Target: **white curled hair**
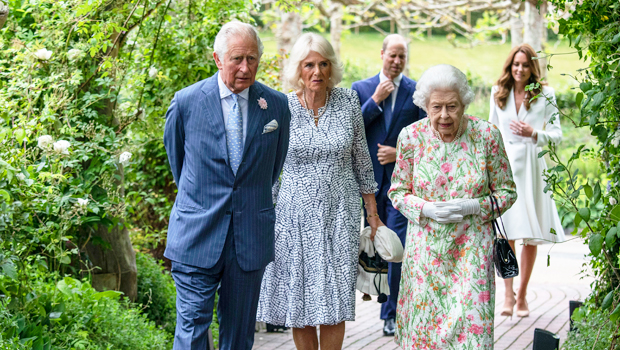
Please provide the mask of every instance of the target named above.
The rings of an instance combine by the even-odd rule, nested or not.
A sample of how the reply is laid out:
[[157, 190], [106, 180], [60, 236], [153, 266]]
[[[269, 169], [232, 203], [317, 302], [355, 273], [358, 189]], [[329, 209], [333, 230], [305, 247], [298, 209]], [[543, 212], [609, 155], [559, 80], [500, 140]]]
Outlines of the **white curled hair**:
[[432, 67], [425, 71], [417, 83], [415, 92], [413, 96], [413, 102], [425, 111], [427, 111], [426, 106], [432, 92], [436, 90], [450, 90], [458, 93], [461, 101], [464, 104], [465, 108], [474, 101], [475, 94], [469, 86], [466, 75], [454, 66], [446, 64], [441, 64]]
[[331, 62], [331, 75], [329, 78], [328, 86], [332, 88], [341, 82], [343, 74], [343, 66], [336, 55], [332, 46], [326, 39], [319, 35], [314, 33], [305, 33], [296, 42], [291, 50], [289, 61], [284, 70], [284, 76], [286, 81], [296, 90], [301, 90], [303, 86], [301, 75], [301, 62], [308, 57], [311, 51], [316, 52]]
[[223, 59], [227, 52], [228, 48], [228, 39], [232, 37], [243, 36], [251, 38], [256, 41], [258, 50], [259, 58], [262, 56], [264, 47], [257, 31], [252, 25], [235, 20], [231, 21], [222, 26], [215, 39], [213, 47], [219, 58]]

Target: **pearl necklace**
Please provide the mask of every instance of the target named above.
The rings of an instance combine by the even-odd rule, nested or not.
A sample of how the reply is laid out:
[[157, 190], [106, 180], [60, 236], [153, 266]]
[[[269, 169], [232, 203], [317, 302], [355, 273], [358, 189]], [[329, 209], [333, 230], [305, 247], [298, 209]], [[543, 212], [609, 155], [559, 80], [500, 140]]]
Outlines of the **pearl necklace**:
[[[453, 141], [459, 139], [463, 134], [466, 130], [467, 121], [462, 119], [466, 116], [464, 114], [459, 122], [459, 127], [457, 133], [454, 138]], [[443, 138], [439, 132], [431, 125], [431, 129], [435, 136], [440, 140], [444, 142]]]
[[328, 89], [326, 92], [326, 99], [324, 108], [322, 112], [321, 112], [316, 116], [314, 116], [313, 112], [310, 108], [309, 110], [309, 105], [306, 99], [305, 93], [305, 89], [303, 89], [302, 92], [303, 100], [305, 104], [305, 108], [308, 112], [309, 115], [313, 118], [314, 118], [315, 124], [318, 124], [318, 120], [326, 111], [330, 96], [330, 92]]

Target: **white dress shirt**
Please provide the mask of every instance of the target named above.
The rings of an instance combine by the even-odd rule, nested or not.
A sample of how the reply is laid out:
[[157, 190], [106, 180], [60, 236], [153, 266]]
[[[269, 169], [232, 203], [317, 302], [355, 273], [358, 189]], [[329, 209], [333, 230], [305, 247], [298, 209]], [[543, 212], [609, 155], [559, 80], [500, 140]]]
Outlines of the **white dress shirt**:
[[[398, 92], [399, 86], [402, 79], [402, 73], [392, 80], [394, 84], [395, 88], [392, 92], [391, 108], [393, 111], [395, 104], [396, 99]], [[381, 70], [380, 75], [380, 83], [382, 83], [387, 80], [391, 80], [383, 73], [383, 70]]]
[[[230, 91], [221, 78], [221, 74], [218, 73], [218, 83], [222, 109], [224, 119], [225, 127], [228, 125], [228, 115], [234, 104], [234, 100], [232, 96], [233, 93]], [[247, 134], [248, 108], [249, 87], [238, 94], [238, 103], [239, 105], [243, 123], [243, 139], [245, 143], [245, 141]]]

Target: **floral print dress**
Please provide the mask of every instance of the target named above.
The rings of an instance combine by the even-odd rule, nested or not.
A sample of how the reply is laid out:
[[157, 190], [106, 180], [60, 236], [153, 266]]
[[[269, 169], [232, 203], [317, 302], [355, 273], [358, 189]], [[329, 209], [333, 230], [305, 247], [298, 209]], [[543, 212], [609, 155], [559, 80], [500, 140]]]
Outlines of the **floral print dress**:
[[[452, 142], [444, 142], [435, 135], [428, 117], [401, 130], [397, 146], [397, 161], [392, 177], [392, 186], [388, 194], [394, 206], [409, 219], [397, 311], [395, 340], [404, 349], [493, 349], [494, 298], [495, 282], [492, 257], [493, 233], [491, 220], [495, 218], [491, 209], [490, 194], [498, 198], [501, 212], [505, 211], [516, 201], [516, 189], [500, 132], [493, 124], [470, 116], [463, 116], [461, 122], [467, 121], [466, 131]], [[456, 198], [479, 199], [481, 214], [466, 216], [462, 222], [455, 224], [441, 224], [421, 216], [421, 209], [425, 202], [447, 201]]]

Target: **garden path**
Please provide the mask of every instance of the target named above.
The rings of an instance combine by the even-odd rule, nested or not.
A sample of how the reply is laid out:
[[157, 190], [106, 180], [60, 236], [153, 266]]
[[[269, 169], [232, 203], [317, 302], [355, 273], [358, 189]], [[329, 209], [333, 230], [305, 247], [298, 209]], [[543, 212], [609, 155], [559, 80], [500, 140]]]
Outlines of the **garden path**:
[[[566, 338], [569, 327], [569, 300], [584, 300], [590, 292], [592, 277], [581, 274], [588, 249], [580, 237], [572, 240], [555, 246], [545, 245], [539, 248], [537, 260], [530, 284], [528, 298], [531, 314], [526, 318], [513, 317], [512, 319], [500, 316], [501, 308], [503, 304], [504, 286], [501, 279], [497, 279], [495, 330], [495, 350], [513, 350], [532, 349], [534, 328], [543, 328], [559, 335], [562, 343]], [[347, 323], [343, 349], [366, 350], [398, 349], [392, 338], [383, 336], [382, 331], [383, 322], [379, 320], [380, 304], [373, 301], [363, 302], [359, 293], [357, 294], [356, 321]], [[262, 329], [255, 336], [254, 350], [286, 350], [295, 348], [290, 329], [280, 333], [267, 333]], [[547, 254], [550, 248], [550, 266], [547, 268]], [[521, 249], [517, 246], [517, 255]]]

